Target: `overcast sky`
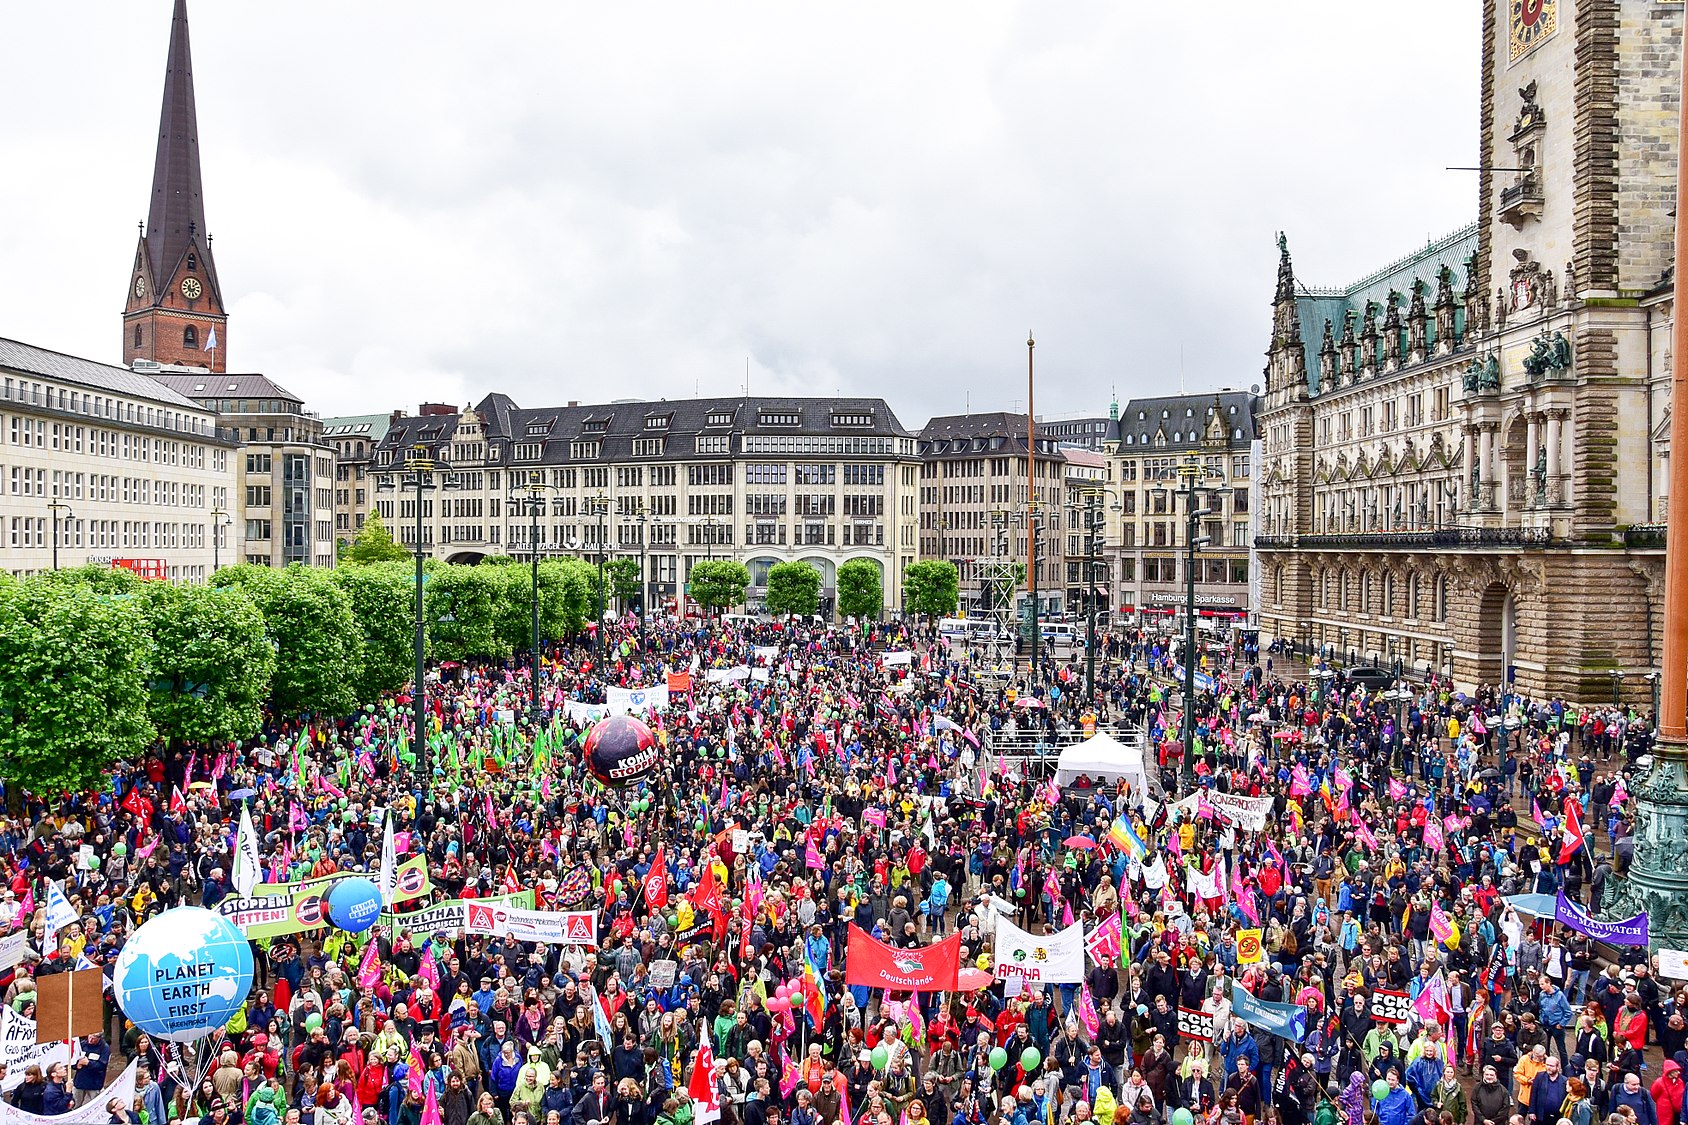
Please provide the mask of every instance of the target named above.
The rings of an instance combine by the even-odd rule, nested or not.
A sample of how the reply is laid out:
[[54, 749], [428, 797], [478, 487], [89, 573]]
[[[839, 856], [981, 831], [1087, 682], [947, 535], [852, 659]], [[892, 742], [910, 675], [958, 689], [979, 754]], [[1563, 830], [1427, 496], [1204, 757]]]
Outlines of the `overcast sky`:
[[[415, 0], [189, 0], [207, 215], [229, 313], [230, 370], [265, 372], [326, 414], [386, 411], [427, 399], [462, 404], [499, 389], [523, 404], [743, 393], [748, 358], [752, 393], [883, 395], [911, 429], [935, 413], [1024, 407], [1026, 329], [1038, 337], [1039, 414], [1105, 412], [1110, 396], [1257, 383], [1268, 338], [1278, 229], [1285, 229], [1303, 281], [1341, 285], [1475, 218], [1475, 176], [1443, 168], [1476, 163], [1479, 14], [1471, 0], [1378, 4], [1339, 0], [1006, 3], [583, 3]], [[133, 243], [148, 200], [172, 0], [67, 0], [8, 9], [6, 66], [0, 69], [0, 335], [115, 363]]]

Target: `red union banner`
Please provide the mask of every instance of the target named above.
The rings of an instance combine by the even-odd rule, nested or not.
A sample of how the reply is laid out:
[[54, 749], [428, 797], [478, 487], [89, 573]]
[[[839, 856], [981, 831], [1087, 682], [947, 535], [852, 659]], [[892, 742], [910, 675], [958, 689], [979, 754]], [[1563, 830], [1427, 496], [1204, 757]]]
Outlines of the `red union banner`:
[[956, 989], [960, 963], [960, 932], [943, 941], [917, 949], [901, 949], [884, 944], [852, 924], [848, 931], [845, 971], [845, 984], [903, 991], [952, 991]]

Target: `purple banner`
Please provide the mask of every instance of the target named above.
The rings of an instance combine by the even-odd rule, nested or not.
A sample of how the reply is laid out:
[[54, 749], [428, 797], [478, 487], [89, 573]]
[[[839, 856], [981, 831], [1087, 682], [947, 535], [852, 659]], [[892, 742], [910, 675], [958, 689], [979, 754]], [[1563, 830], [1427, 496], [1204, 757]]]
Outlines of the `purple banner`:
[[1562, 890], [1557, 893], [1555, 915], [1556, 921], [1596, 940], [1618, 945], [1646, 947], [1649, 943], [1649, 924], [1647, 915], [1642, 913], [1621, 921], [1609, 922], [1592, 918], [1578, 905], [1568, 900]]

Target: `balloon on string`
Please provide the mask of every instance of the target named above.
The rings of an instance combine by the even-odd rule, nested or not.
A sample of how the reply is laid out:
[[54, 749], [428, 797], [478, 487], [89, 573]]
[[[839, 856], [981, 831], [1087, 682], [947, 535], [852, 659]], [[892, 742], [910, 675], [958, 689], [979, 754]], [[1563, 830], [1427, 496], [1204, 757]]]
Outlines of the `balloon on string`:
[[1042, 1057], [1038, 1049], [1034, 1046], [1028, 1046], [1021, 1052], [1020, 1063], [1023, 1069], [1028, 1072], [1034, 1071], [1042, 1061]]
[[1192, 1125], [1194, 1119], [1192, 1112], [1187, 1108], [1181, 1107], [1173, 1111], [1172, 1118], [1173, 1125]]
[[586, 769], [601, 784], [615, 789], [629, 788], [655, 775], [660, 759], [656, 737], [644, 723], [628, 715], [616, 715], [603, 719], [591, 729], [585, 742], [584, 755]]
[[889, 1052], [885, 1046], [881, 1045], [873, 1048], [870, 1057], [870, 1061], [874, 1070], [879, 1071], [885, 1070], [889, 1060]]
[[1388, 1097], [1390, 1092], [1389, 1087], [1386, 1081], [1380, 1079], [1373, 1082], [1371, 1088], [1371, 1094], [1374, 1101], [1381, 1101]]
[[992, 1048], [989, 1053], [988, 1059], [991, 1069], [999, 1071], [1006, 1067], [1008, 1059], [1008, 1054], [1005, 1048], [998, 1046]]
[[351, 878], [337, 881], [330, 890], [325, 899], [329, 921], [338, 928], [350, 933], [361, 933], [371, 928], [378, 919], [382, 904], [379, 890], [373, 881], [366, 878]]
[[200, 907], [179, 907], [160, 914], [136, 930], [121, 950], [113, 968], [113, 995], [127, 1019], [155, 1039], [184, 1043], [201, 1039], [223, 1028], [244, 1003], [253, 985], [254, 963], [250, 946], [241, 931], [225, 918]]

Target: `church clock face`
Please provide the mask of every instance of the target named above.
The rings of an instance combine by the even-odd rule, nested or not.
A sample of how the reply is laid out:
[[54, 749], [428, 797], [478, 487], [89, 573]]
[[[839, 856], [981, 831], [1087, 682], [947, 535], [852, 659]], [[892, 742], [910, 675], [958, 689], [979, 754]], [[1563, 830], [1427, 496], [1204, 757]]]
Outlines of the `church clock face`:
[[202, 292], [202, 286], [198, 279], [190, 277], [183, 280], [181, 287], [181, 291], [184, 297], [191, 300], [199, 297]]
[[133, 289], [134, 295], [138, 298], [144, 296], [146, 291], [146, 284], [144, 276], [138, 276], [135, 280]]
[[1557, 30], [1557, 12], [1558, 0], [1508, 0], [1510, 12], [1509, 26], [1510, 34], [1510, 61], [1517, 62]]

